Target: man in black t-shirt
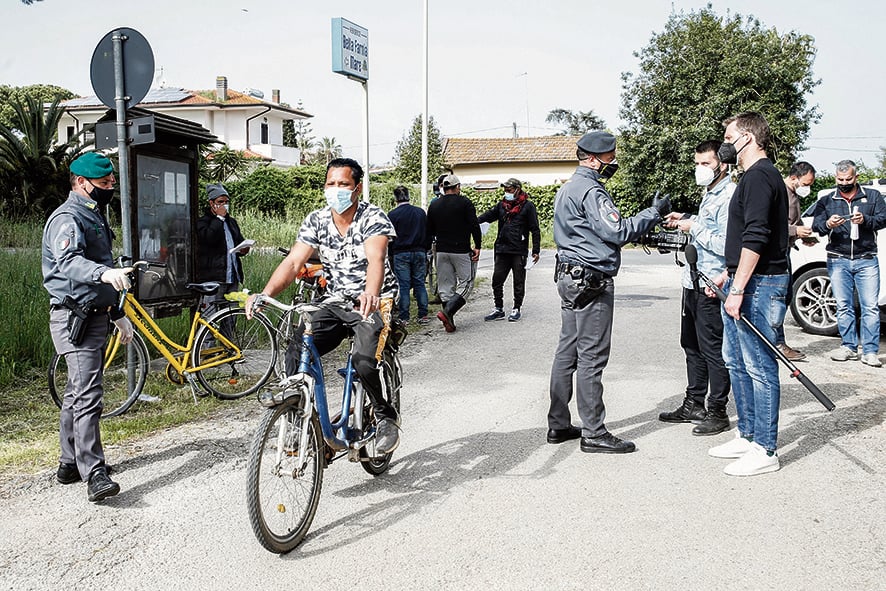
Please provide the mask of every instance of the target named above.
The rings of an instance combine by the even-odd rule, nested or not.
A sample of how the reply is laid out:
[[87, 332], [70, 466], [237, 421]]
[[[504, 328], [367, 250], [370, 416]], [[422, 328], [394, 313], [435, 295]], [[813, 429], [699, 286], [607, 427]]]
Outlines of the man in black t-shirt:
[[744, 172], [730, 203], [725, 248], [726, 270], [714, 280], [729, 292], [723, 308], [723, 357], [729, 371], [738, 415], [738, 431], [734, 440], [709, 450], [710, 456], [735, 459], [723, 472], [735, 476], [749, 476], [776, 471], [780, 467], [776, 449], [780, 392], [777, 360], [766, 346], [740, 319], [742, 314], [772, 342], [776, 339], [775, 327], [782, 325], [786, 309], [785, 298], [789, 282], [787, 269], [788, 227], [787, 189], [781, 175], [766, 155], [771, 133], [767, 122], [760, 113], [747, 112], [725, 120], [724, 142], [717, 154], [723, 163], [740, 165]]

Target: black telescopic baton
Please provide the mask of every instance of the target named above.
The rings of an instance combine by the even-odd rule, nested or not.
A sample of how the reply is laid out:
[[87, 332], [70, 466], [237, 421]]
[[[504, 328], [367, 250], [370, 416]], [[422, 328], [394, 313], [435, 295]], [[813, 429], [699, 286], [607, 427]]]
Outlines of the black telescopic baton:
[[[772, 352], [789, 370], [791, 377], [795, 378], [829, 411], [834, 410], [835, 404], [772, 343], [744, 314], [740, 314], [740, 319]], [[690, 268], [724, 304], [727, 299], [727, 294], [703, 273], [697, 270], [698, 253], [694, 245], [688, 244], [685, 250], [685, 256]]]

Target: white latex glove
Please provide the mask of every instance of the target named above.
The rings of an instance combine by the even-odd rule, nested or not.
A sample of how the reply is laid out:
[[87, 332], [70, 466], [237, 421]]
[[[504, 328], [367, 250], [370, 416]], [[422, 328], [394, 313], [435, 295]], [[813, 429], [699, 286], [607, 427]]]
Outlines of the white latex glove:
[[133, 326], [128, 318], [123, 317], [113, 321], [119, 332], [120, 336], [120, 342], [123, 344], [127, 344], [132, 341], [134, 331]]
[[128, 274], [133, 271], [133, 267], [127, 267], [125, 268], [115, 268], [109, 269], [102, 274], [100, 278], [103, 283], [107, 283], [113, 286], [118, 291], [122, 291], [131, 287], [131, 283]]

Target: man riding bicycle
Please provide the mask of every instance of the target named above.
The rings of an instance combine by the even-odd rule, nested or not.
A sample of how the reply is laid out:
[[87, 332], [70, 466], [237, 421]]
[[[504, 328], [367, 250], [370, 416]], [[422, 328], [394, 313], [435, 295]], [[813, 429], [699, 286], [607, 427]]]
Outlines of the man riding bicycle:
[[[335, 349], [351, 332], [354, 336], [353, 360], [355, 369], [373, 404], [373, 409], [377, 418], [376, 449], [381, 454], [392, 452], [399, 444], [398, 416], [396, 411], [385, 398], [382, 388], [380, 363], [382, 351], [390, 332], [391, 316], [398, 290], [398, 283], [388, 263], [387, 249], [390, 239], [396, 236], [392, 223], [380, 207], [361, 201], [363, 169], [355, 160], [338, 157], [328, 163], [324, 190], [327, 206], [308, 214], [300, 229], [296, 242], [287, 256], [275, 270], [261, 293], [273, 297], [288, 287], [311, 256], [317, 251], [327, 274], [328, 287], [327, 296], [355, 302], [353, 310], [340, 309], [334, 306], [322, 309], [313, 315], [312, 326], [315, 344], [321, 355]], [[297, 366], [302, 339], [295, 338], [286, 354], [286, 373], [291, 374]], [[246, 305], [247, 316], [251, 317], [256, 293], [248, 298]]]

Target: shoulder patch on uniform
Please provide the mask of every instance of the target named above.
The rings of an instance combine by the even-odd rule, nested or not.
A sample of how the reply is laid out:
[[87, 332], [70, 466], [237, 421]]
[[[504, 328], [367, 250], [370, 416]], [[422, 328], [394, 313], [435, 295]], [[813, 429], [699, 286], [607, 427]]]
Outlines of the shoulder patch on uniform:
[[98, 204], [94, 201], [90, 201], [83, 203], [84, 207], [85, 207], [91, 210], [94, 210], [97, 205]]
[[58, 243], [58, 248], [59, 250], [63, 250], [67, 249], [70, 244], [70, 238], [67, 237], [61, 238]]
[[618, 212], [613, 210], [609, 212], [606, 216], [608, 220], [614, 223], [616, 223], [619, 221], [620, 217]]

